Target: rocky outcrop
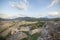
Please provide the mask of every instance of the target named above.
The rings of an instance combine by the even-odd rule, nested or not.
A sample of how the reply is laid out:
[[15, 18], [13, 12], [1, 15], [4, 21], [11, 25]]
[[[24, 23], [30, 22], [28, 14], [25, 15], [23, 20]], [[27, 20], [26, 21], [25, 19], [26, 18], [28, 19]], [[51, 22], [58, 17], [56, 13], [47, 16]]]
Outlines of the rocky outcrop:
[[20, 32], [15, 33], [17, 34], [11, 35], [5, 40], [20, 40], [24, 38], [25, 38], [29, 37], [25, 34], [26, 33]]
[[42, 31], [41, 34], [41, 36], [36, 40], [60, 40], [60, 22], [47, 22], [44, 26]]
[[29, 31], [29, 34], [32, 35], [36, 33], [40, 33], [42, 29], [40, 28], [39, 28]]

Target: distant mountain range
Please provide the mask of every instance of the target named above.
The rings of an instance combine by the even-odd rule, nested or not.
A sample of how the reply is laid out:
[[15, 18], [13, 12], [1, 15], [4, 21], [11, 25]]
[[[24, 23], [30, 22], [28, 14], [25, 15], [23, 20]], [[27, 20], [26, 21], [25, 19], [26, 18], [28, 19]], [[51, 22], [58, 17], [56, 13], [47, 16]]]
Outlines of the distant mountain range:
[[39, 18], [27, 17], [17, 17], [19, 18], [9, 19], [0, 18], [0, 21], [47, 21], [57, 19], [55, 18], [49, 18], [43, 17]]
[[17, 17], [19, 18], [9, 19], [0, 18], [0, 21], [20, 21], [18, 20], [23, 21], [33, 21], [38, 20], [38, 18], [26, 17]]

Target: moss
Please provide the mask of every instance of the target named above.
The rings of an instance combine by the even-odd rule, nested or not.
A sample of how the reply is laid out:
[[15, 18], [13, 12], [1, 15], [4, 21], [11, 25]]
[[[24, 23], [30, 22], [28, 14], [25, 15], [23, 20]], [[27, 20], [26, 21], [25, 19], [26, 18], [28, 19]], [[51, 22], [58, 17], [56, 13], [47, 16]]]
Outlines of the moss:
[[0, 34], [0, 40], [6, 40], [6, 38], [1, 36]]
[[24, 40], [28, 40], [28, 38], [23, 38], [25, 39], [21, 39]]

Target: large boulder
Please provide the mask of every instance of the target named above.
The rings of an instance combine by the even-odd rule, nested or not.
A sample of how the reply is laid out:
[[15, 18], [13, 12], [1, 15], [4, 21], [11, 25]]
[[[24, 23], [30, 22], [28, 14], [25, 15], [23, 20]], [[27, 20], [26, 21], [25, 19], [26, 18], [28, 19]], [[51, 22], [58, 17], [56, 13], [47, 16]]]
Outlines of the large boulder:
[[60, 22], [47, 22], [43, 27], [43, 29], [41, 33], [41, 36], [36, 40], [60, 40]]

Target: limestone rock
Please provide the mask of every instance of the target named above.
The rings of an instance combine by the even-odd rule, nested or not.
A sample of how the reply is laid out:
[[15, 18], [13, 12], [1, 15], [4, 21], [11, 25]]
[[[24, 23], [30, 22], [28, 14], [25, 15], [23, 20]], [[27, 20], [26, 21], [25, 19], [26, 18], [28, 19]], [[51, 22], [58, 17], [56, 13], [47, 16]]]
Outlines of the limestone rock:
[[60, 40], [60, 22], [47, 22], [44, 26], [42, 31], [41, 34], [41, 36], [36, 40]]
[[21, 32], [17, 32], [17, 33], [8, 37], [7, 40], [20, 40], [24, 38], [27, 38], [27, 35], [25, 33]]

